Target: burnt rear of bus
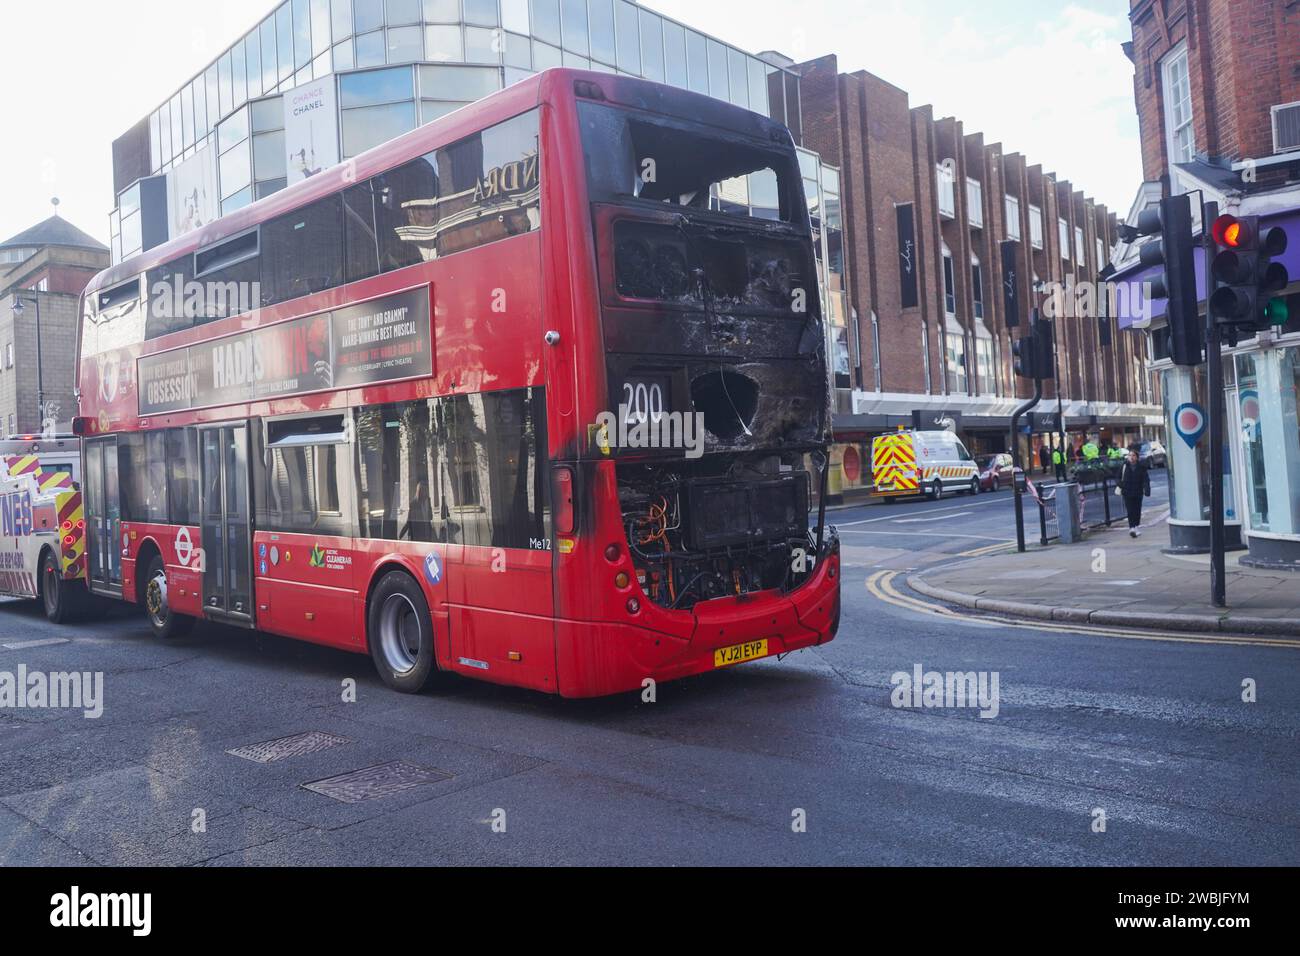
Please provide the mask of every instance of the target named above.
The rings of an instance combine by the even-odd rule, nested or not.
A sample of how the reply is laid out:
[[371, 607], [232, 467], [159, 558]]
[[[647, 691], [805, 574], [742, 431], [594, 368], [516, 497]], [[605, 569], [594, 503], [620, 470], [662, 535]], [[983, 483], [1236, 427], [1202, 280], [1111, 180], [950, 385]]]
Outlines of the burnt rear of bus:
[[[640, 594], [628, 600], [629, 609], [648, 599], [641, 624], [683, 634], [693, 634], [702, 615], [744, 614], [758, 595], [783, 602], [817, 581], [827, 619], [838, 614], [838, 583], [817, 570], [839, 548], [809, 504], [817, 498], [829, 435], [829, 398], [824, 334], [810, 224], [790, 133], [778, 123], [712, 99], [641, 81], [602, 78], [599, 84], [577, 81], [576, 113], [584, 155], [598, 294], [595, 322], [606, 377], [590, 388], [589, 426], [578, 458], [602, 463], [593, 484], [610, 483], [615, 494], [608, 510], [597, 500], [595, 526], [616, 520]], [[799, 646], [830, 639], [833, 624], [816, 634], [797, 626]]]

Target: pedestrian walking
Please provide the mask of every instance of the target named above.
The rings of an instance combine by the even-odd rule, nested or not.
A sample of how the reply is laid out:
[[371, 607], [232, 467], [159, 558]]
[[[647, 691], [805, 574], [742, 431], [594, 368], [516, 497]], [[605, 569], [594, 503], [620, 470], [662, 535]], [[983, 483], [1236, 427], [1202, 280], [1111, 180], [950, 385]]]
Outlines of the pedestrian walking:
[[1135, 538], [1141, 535], [1141, 518], [1143, 499], [1150, 496], [1151, 492], [1149, 473], [1147, 467], [1140, 462], [1136, 448], [1131, 448], [1122, 468], [1118, 485], [1116, 490], [1123, 498], [1127, 512], [1130, 536]]
[[1049, 467], [1051, 462], [1051, 454], [1047, 443], [1040, 443], [1038, 451], [1038, 458], [1041, 471], [1045, 474], [1049, 471]]

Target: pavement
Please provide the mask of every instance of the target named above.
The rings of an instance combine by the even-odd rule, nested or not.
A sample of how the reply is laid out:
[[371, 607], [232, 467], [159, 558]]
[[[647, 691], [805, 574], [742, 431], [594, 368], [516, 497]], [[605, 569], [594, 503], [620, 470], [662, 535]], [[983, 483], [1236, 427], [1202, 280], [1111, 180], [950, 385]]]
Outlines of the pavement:
[[1001, 552], [912, 573], [907, 584], [921, 595], [951, 604], [1013, 616], [1078, 623], [1231, 634], [1300, 637], [1300, 574], [1240, 566], [1241, 551], [1228, 554], [1226, 560], [1227, 608], [1216, 608], [1211, 601], [1208, 555], [1168, 555], [1161, 550], [1169, 547], [1168, 526], [1162, 516], [1137, 539], [1131, 538], [1122, 523], [1086, 534], [1084, 541], [1069, 545], [1031, 546], [1022, 554], [1010, 546]]

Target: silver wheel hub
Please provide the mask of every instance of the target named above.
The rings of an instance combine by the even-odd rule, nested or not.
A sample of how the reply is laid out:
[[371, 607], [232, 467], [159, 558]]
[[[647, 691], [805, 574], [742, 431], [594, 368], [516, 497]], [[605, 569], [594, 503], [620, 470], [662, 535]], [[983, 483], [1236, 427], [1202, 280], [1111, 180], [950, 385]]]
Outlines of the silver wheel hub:
[[420, 617], [410, 599], [405, 594], [392, 594], [386, 598], [379, 611], [379, 632], [380, 648], [386, 663], [396, 674], [404, 674], [414, 669], [419, 657], [422, 636]]
[[146, 588], [146, 606], [151, 619], [154, 624], [160, 627], [164, 625], [168, 617], [167, 586], [165, 572], [159, 571], [150, 580]]

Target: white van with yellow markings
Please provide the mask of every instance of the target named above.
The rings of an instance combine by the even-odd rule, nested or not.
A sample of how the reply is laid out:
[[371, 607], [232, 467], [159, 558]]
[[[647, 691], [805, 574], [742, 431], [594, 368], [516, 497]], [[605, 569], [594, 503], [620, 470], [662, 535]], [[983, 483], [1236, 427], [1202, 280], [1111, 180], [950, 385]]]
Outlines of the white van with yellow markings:
[[947, 431], [901, 431], [877, 436], [872, 445], [873, 490], [876, 495], [887, 498], [923, 494], [935, 499], [950, 491], [979, 494], [979, 470], [971, 455], [954, 433]]

